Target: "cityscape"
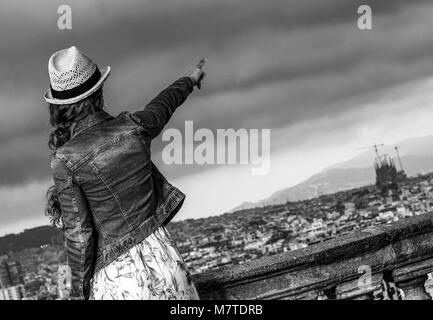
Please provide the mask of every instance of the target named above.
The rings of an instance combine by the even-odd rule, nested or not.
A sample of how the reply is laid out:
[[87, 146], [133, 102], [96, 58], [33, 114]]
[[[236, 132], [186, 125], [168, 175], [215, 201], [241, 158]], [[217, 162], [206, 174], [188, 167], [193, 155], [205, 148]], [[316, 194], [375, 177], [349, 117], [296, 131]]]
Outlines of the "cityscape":
[[[386, 155], [380, 156], [375, 145], [376, 155], [374, 163], [376, 174], [376, 184], [321, 196], [306, 200], [246, 209], [207, 218], [191, 219], [170, 223], [167, 227], [176, 242], [185, 261], [194, 275], [226, 265], [240, 265], [246, 262], [263, 256], [295, 250], [306, 247], [373, 226], [392, 223], [408, 217], [430, 213], [433, 205], [433, 173], [407, 177], [398, 156], [399, 170], [392, 158]], [[61, 237], [52, 237], [51, 242], [37, 247], [10, 252], [0, 257], [0, 300], [45, 300], [68, 299], [70, 289], [66, 259]]]

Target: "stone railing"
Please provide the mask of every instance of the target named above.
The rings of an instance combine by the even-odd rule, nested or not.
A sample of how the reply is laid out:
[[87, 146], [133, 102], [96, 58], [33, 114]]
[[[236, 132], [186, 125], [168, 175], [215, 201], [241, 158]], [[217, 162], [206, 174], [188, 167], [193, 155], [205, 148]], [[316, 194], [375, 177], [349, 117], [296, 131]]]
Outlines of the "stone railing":
[[278, 254], [247, 262], [243, 265], [227, 266], [193, 276], [201, 299], [406, 299], [425, 300], [432, 299], [428, 293], [430, 280], [426, 281], [433, 270], [433, 213], [407, 219], [385, 226], [372, 227], [365, 230], [299, 250]]

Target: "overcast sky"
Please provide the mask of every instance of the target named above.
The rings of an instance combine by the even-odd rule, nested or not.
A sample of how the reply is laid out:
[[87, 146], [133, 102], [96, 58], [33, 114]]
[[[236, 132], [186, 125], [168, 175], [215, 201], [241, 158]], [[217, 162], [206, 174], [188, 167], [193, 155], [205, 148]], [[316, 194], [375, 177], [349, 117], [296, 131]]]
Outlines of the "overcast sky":
[[[47, 107], [41, 96], [48, 86], [47, 63], [50, 53], [75, 44], [102, 66], [110, 65], [113, 71], [105, 86], [107, 111], [115, 115], [124, 110], [134, 111], [143, 106], [167, 85], [181, 76], [203, 57], [209, 59], [206, 68], [207, 76], [201, 91], [196, 90], [166, 127], [182, 129], [186, 120], [193, 120], [195, 128], [271, 128], [271, 171], [266, 176], [252, 176], [250, 166], [209, 166], [185, 165], [167, 166], [162, 163], [160, 151], [165, 145], [158, 136], [153, 146], [154, 160], [168, 178], [188, 195], [186, 202], [176, 219], [206, 216], [223, 213], [245, 201], [257, 201], [280, 189], [297, 183], [328, 166], [355, 156], [355, 148], [377, 142], [390, 143], [415, 136], [433, 134], [432, 118], [433, 60], [433, 6], [429, 1], [369, 0], [277, 0], [263, 1], [241, 0], [181, 0], [67, 1], [72, 9], [72, 30], [57, 30], [57, 9], [64, 1], [0, 1], [0, 229], [0, 235], [47, 223], [42, 211], [45, 191], [50, 184], [48, 138], [49, 130]], [[373, 31], [357, 29], [358, 6], [369, 2], [373, 11]]]

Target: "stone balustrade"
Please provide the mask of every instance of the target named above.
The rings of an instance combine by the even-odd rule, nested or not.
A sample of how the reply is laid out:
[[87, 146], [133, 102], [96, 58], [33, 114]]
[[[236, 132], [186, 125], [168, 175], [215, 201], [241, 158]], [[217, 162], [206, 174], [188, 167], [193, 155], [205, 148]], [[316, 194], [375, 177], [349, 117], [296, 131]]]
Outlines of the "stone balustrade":
[[371, 227], [361, 231], [302, 249], [268, 256], [239, 265], [224, 267], [193, 276], [201, 299], [375, 299], [390, 299], [426, 300], [431, 298], [427, 291], [433, 287], [431, 276], [433, 269], [433, 213], [406, 219], [389, 225]]

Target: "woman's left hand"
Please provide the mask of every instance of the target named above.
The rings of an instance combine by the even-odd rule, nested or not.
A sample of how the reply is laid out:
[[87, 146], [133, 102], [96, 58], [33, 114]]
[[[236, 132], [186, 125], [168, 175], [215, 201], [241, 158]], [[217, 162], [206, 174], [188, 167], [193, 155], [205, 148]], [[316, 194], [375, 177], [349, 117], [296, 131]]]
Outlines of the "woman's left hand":
[[193, 83], [193, 85], [198, 87], [198, 89], [201, 89], [201, 82], [205, 76], [206, 74], [202, 69], [207, 60], [204, 57], [195, 67], [194, 69], [189, 72], [187, 76], [190, 77]]

